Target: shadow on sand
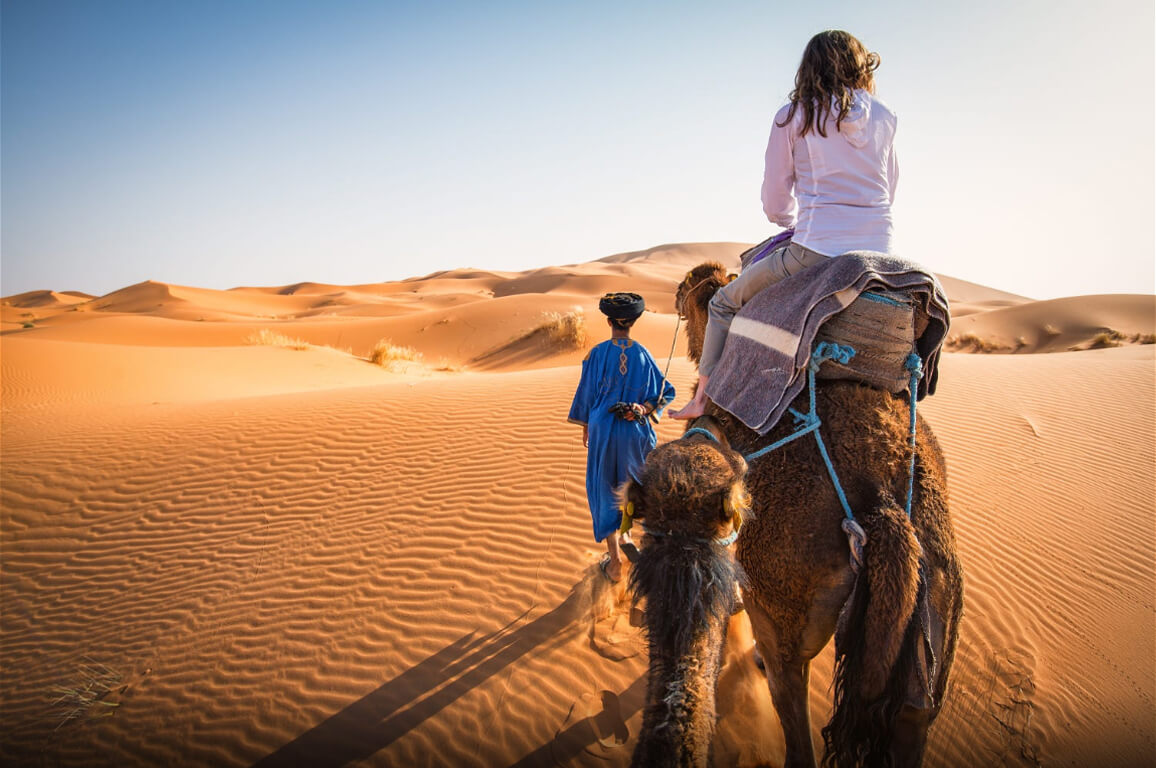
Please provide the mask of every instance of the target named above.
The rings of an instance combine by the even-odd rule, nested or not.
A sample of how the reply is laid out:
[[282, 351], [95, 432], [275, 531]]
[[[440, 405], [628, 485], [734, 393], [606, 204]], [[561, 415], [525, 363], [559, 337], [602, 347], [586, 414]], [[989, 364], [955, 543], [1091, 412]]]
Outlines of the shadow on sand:
[[[574, 635], [564, 631], [590, 609], [589, 598], [576, 589], [557, 607], [526, 624], [513, 629], [526, 613], [493, 633], [480, 637], [470, 632], [255, 763], [254, 768], [301, 766], [340, 766], [366, 759], [382, 750], [535, 648], [559, 645]], [[520, 767], [555, 765], [577, 754], [599, 738], [587, 723], [577, 722], [517, 762]], [[621, 711], [613, 713], [616, 717], [628, 718], [643, 705], [645, 674], [621, 694]]]

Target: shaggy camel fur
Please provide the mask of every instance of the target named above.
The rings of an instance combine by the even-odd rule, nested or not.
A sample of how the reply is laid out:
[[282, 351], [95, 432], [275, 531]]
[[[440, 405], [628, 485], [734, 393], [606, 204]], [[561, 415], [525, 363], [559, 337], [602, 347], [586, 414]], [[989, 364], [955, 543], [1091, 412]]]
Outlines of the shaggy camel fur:
[[720, 529], [729, 530], [736, 512], [741, 515], [747, 507], [742, 480], [747, 465], [739, 454], [728, 449], [720, 430], [714, 440], [697, 434], [659, 446], [650, 454], [637, 481], [624, 485], [623, 504], [646, 523], [646, 543], [629, 579], [636, 599], [646, 601], [645, 621], [650, 663], [642, 730], [633, 757], [633, 766], [708, 766], [715, 725], [715, 696], [727, 623], [734, 607], [737, 569], [724, 544], [717, 541]]
[[[735, 555], [745, 577], [743, 596], [785, 736], [787, 766], [815, 766], [808, 701], [810, 663], [836, 632], [835, 712], [822, 733], [825, 745], [824, 765], [919, 765], [929, 729], [941, 706], [954, 654], [962, 608], [962, 574], [948, 512], [946, 467], [937, 440], [922, 418], [917, 425], [914, 494], [910, 521], [896, 499], [907, 498], [909, 415], [907, 400], [854, 382], [820, 382], [816, 396], [823, 434], [851, 507], [868, 537], [860, 578], [850, 566], [848, 539], [840, 527], [845, 516], [814, 440], [806, 437], [753, 461], [745, 478], [754, 514], [739, 536]], [[698, 362], [710, 297], [729, 279], [720, 264], [708, 263], [692, 269], [679, 287], [675, 305], [687, 321], [690, 358]], [[783, 423], [762, 437], [711, 402], [707, 409], [733, 449], [745, 455], [788, 434], [792, 425]], [[695, 482], [714, 489], [731, 476], [713, 477], [708, 466], [701, 465], [666, 494], [693, 499]], [[654, 496], [645, 486], [649, 466], [641, 487], [626, 492], [644, 500]], [[644, 521], [653, 511], [645, 506], [635, 514]], [[721, 520], [711, 536], [718, 536], [729, 524]], [[718, 652], [707, 647], [705, 659], [715, 658]], [[681, 506], [669, 498], [663, 504]]]

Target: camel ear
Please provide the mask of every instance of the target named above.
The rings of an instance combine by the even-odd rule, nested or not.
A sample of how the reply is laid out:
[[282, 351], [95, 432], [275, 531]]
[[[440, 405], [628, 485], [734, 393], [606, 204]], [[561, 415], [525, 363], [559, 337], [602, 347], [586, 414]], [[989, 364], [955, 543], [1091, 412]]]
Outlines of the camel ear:
[[730, 520], [735, 530], [739, 530], [745, 518], [749, 515], [750, 497], [743, 482], [739, 481], [734, 483], [723, 501], [723, 509], [721, 517], [723, 521]]

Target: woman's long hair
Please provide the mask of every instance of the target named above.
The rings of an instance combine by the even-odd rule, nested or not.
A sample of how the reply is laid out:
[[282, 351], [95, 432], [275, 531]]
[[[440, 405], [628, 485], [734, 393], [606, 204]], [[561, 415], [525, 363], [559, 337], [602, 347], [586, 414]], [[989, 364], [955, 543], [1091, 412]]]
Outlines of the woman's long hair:
[[827, 136], [826, 127], [832, 113], [836, 111], [836, 132], [850, 110], [853, 90], [860, 89], [874, 91], [874, 72], [881, 62], [878, 53], [869, 52], [861, 42], [849, 33], [839, 30], [828, 30], [815, 35], [808, 43], [796, 75], [794, 90], [790, 93], [790, 107], [781, 127], [790, 124], [799, 109], [803, 110], [804, 119], [800, 136], [805, 136], [812, 128], [823, 137]]

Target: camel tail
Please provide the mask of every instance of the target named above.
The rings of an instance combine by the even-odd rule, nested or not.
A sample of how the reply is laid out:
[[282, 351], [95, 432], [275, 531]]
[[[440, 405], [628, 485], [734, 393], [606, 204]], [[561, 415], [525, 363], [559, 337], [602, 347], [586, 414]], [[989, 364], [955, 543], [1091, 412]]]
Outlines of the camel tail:
[[920, 571], [921, 548], [905, 511], [886, 493], [874, 509], [859, 520], [867, 534], [863, 567], [840, 617], [836, 634], [835, 705], [831, 720], [822, 732], [825, 745], [824, 768], [891, 765], [891, 752], [900, 713], [907, 700], [910, 677], [921, 636], [920, 623], [915, 610], [922, 585]]

